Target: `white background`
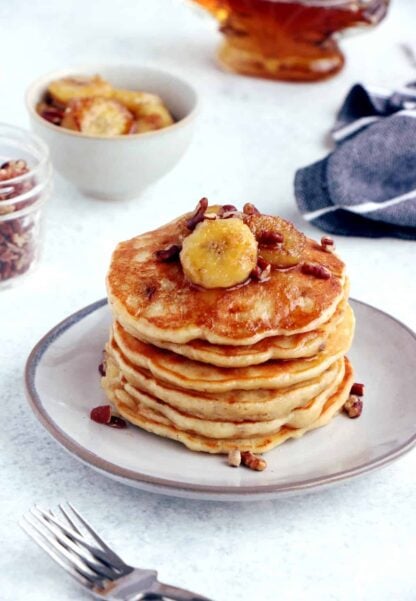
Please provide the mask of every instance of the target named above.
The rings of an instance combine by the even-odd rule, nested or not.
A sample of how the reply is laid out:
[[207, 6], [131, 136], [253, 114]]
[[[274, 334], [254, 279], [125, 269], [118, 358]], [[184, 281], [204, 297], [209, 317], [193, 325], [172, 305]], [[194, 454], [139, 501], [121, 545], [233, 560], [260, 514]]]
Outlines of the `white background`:
[[[128, 562], [158, 568], [163, 579], [198, 591], [218, 601], [415, 601], [416, 579], [414, 568], [416, 525], [416, 466], [414, 453], [385, 469], [327, 491], [277, 501], [237, 505], [180, 500], [141, 492], [107, 480], [67, 455], [37, 424], [24, 398], [22, 376], [26, 356], [38, 338], [64, 316], [105, 295], [104, 276], [115, 243], [159, 224], [192, 207], [203, 194], [216, 203], [253, 202], [262, 209], [291, 219], [311, 236], [320, 237], [320, 232], [303, 222], [296, 210], [293, 195], [294, 170], [324, 156], [330, 147], [324, 141], [341, 101], [352, 84], [359, 81], [380, 86], [395, 86], [416, 78], [416, 67], [403, 52], [402, 43], [416, 43], [416, 6], [413, 0], [393, 0], [389, 18], [373, 32], [350, 37], [342, 42], [349, 60], [342, 74], [326, 83], [303, 85], [282, 84], [229, 75], [218, 70], [212, 57], [219, 38], [214, 25], [178, 0], [60, 1], [0, 1], [0, 120], [24, 126], [28, 125], [22, 97], [29, 82], [46, 71], [75, 64], [126, 61], [153, 64], [189, 78], [202, 98], [202, 112], [192, 146], [177, 168], [136, 200], [126, 203], [100, 202], [85, 198], [58, 177], [46, 220], [46, 246], [41, 266], [32, 277], [14, 289], [0, 292], [0, 396], [3, 409], [0, 430], [0, 601], [81, 601], [89, 597], [24, 536], [16, 522], [34, 501], [48, 507], [68, 498], [85, 513]], [[339, 238], [336, 243], [349, 268], [353, 295], [392, 314], [416, 329], [415, 242]], [[395, 364], [385, 368], [400, 370], [400, 356]]]

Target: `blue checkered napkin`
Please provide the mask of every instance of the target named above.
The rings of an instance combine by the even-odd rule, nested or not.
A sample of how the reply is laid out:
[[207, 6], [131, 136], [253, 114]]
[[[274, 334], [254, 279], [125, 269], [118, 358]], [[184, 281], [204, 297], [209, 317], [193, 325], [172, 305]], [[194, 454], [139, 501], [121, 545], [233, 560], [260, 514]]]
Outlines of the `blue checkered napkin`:
[[355, 85], [348, 94], [338, 114], [332, 137], [336, 145], [334, 151], [324, 159], [297, 171], [295, 178], [295, 193], [297, 204], [305, 219], [327, 232], [344, 235], [375, 237], [389, 236], [416, 240], [416, 82], [393, 92], [384, 92]]

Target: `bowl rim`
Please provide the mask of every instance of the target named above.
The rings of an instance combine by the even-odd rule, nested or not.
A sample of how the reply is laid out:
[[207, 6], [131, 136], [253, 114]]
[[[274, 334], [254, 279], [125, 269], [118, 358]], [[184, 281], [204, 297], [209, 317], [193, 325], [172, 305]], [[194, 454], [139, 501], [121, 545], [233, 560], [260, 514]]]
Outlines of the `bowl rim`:
[[[168, 71], [147, 64], [129, 63], [101, 63], [97, 64], [76, 65], [68, 68], [63, 68], [49, 72], [35, 79], [27, 88], [24, 96], [26, 109], [30, 117], [45, 127], [62, 135], [82, 139], [97, 140], [104, 143], [112, 141], [126, 141], [134, 139], [144, 139], [164, 135], [185, 125], [194, 120], [200, 109], [200, 99], [195, 87], [182, 77]], [[77, 75], [77, 68], [83, 76], [89, 71], [93, 74], [99, 73], [99, 71], [107, 68], [116, 69], [122, 69], [129, 68], [156, 74], [162, 77], [167, 77], [175, 79], [183, 85], [187, 87], [189, 91], [194, 97], [194, 106], [185, 117], [168, 126], [161, 129], [147, 132], [127, 134], [121, 134], [110, 136], [102, 136], [82, 133], [61, 127], [50, 122], [39, 115], [36, 110], [36, 105], [40, 100], [37, 93], [41, 87], [46, 87], [48, 83], [54, 79], [71, 75]]]

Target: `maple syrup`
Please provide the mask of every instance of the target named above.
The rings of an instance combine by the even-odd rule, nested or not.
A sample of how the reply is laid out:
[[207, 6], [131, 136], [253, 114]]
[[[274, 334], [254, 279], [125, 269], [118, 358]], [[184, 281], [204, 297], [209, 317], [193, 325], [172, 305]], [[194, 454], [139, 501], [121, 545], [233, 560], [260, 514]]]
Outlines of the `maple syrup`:
[[347, 29], [375, 25], [381, 21], [387, 12], [389, 0], [193, 0], [213, 14], [218, 20], [225, 39], [219, 50], [218, 57], [222, 66], [233, 71], [248, 75], [282, 80], [303, 81], [316, 81], [335, 75], [344, 65], [344, 57], [337, 43], [338, 34]]

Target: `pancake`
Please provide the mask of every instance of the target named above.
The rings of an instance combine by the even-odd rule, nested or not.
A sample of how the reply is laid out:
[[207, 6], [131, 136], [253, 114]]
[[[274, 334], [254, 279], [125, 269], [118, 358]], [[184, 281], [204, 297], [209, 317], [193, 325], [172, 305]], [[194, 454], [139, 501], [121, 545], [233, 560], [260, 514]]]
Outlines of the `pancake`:
[[330, 319], [343, 296], [345, 273], [344, 263], [334, 254], [327, 252], [319, 245], [308, 238], [301, 257], [302, 262], [316, 262], [328, 269], [332, 275], [327, 279], [321, 279], [304, 273], [300, 264], [288, 269], [273, 269], [268, 281], [247, 280], [245, 285], [229, 288], [201, 289], [187, 280], [179, 261], [163, 262], [157, 259], [155, 253], [172, 245], [180, 245], [189, 232], [186, 224], [191, 214], [187, 214], [158, 229], [119, 244], [113, 254], [107, 278], [108, 299], [115, 318], [130, 332], [149, 340], [159, 340], [182, 344], [198, 338], [213, 343], [239, 346], [254, 344], [267, 337], [296, 334], [315, 330]]
[[175, 407], [120, 380], [113, 388], [116, 399], [125, 404], [130, 405], [133, 410], [138, 405], [151, 409], [168, 419], [177, 429], [192, 432], [210, 438], [243, 438], [263, 435], [275, 432], [284, 425], [294, 428], [306, 427], [318, 418], [326, 401], [338, 388], [345, 374], [344, 360], [341, 360], [336, 376], [329, 386], [324, 389], [319, 395], [311, 399], [304, 407], [296, 408], [281, 417], [265, 421], [257, 421], [252, 419], [245, 421], [221, 420], [217, 419], [213, 420], [202, 419], [192, 414], [179, 411]]
[[201, 339], [192, 340], [185, 344], [178, 344], [166, 341], [146, 339], [131, 330], [130, 333], [142, 341], [173, 352], [193, 360], [202, 362], [221, 367], [244, 367], [264, 363], [273, 359], [284, 359], [305, 358], [313, 356], [325, 348], [327, 338], [334, 330], [343, 318], [346, 302], [343, 298], [328, 322], [323, 324], [315, 330], [290, 336], [277, 336], [265, 338], [253, 345], [236, 346], [211, 344]]
[[264, 390], [237, 390], [220, 393], [210, 393], [181, 389], [160, 380], [155, 379], [150, 372], [134, 367], [127, 359], [120, 364], [109, 353], [106, 360], [107, 372], [103, 382], [103, 389], [120, 387], [122, 383], [125, 390], [134, 396], [133, 390], [138, 390], [157, 398], [176, 408], [181, 412], [191, 414], [202, 419], [212, 420], [241, 421], [267, 421], [283, 417], [292, 411], [309, 403], [311, 399], [319, 395], [334, 382], [343, 368], [343, 358], [336, 361], [320, 376], [289, 388]]
[[318, 244], [301, 233], [290, 223], [278, 217], [263, 215], [251, 205], [245, 205], [242, 212], [226, 206], [209, 207], [207, 199], [202, 199], [195, 210], [162, 227], [119, 244], [113, 253], [107, 277], [107, 290], [113, 321], [105, 351], [105, 374], [102, 379], [102, 386], [108, 399], [123, 418], [151, 433], [180, 442], [191, 450], [212, 453], [227, 453], [232, 450], [266, 452], [289, 439], [298, 437], [329, 422], [350, 396], [354, 371], [345, 355], [350, 348], [355, 328], [354, 313], [348, 304], [349, 284], [344, 264], [335, 253], [331, 239]]
[[352, 340], [355, 322], [351, 308], [347, 306], [342, 322], [328, 338], [326, 348], [320, 353], [312, 358], [283, 361], [270, 361], [266, 363], [245, 368], [222, 368], [190, 360], [184, 357], [142, 342], [127, 333], [118, 322], [114, 322], [113, 335], [110, 343], [111, 353], [119, 361], [118, 356], [123, 355], [135, 365], [150, 371], [154, 377], [171, 383], [182, 388], [210, 392], [222, 392], [237, 389], [253, 390], [288, 387], [315, 377], [323, 372], [334, 362], [348, 351]]
[[178, 428], [165, 415], [133, 398], [126, 391], [108, 388], [107, 393], [121, 415], [130, 422], [148, 431], [180, 442], [192, 450], [213, 453], [227, 453], [231, 450], [238, 449], [242, 451], [249, 450], [262, 453], [270, 450], [290, 438], [298, 438], [304, 435], [307, 431], [326, 425], [341, 408], [348, 398], [353, 381], [353, 372], [349, 362], [345, 357], [345, 372], [342, 381], [336, 389], [323, 404], [319, 406], [318, 415], [307, 425], [297, 428], [285, 425], [280, 427], [275, 431], [264, 435], [255, 436], [249, 434], [245, 437], [221, 438], [215, 438], [199, 435], [193, 431], [186, 431]]

